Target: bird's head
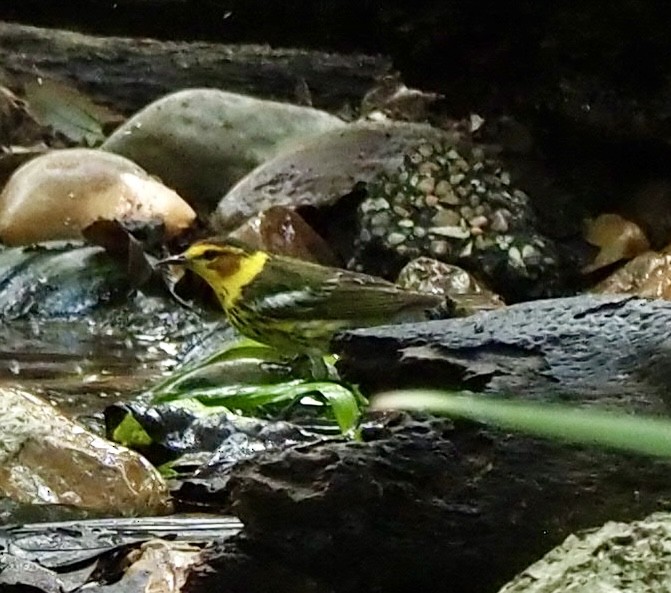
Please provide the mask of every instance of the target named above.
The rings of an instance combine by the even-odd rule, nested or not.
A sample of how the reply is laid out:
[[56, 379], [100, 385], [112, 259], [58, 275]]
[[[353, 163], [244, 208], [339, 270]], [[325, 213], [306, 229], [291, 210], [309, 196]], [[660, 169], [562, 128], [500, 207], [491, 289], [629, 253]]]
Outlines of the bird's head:
[[228, 299], [237, 297], [243, 287], [251, 281], [262, 269], [268, 256], [263, 251], [253, 250], [237, 242], [214, 240], [204, 240], [195, 243], [188, 247], [182, 254], [161, 260], [157, 265], [180, 265], [201, 277], [210, 285], [220, 297], [224, 297]]

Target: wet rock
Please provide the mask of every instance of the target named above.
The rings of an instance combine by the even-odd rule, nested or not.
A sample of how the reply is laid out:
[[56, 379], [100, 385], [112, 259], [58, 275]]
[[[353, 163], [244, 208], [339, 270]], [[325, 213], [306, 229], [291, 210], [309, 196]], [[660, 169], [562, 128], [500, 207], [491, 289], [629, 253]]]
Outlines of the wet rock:
[[463, 318], [349, 331], [336, 338], [333, 350], [342, 357], [337, 367], [346, 379], [374, 390], [404, 386], [427, 386], [461, 389], [545, 400], [564, 398], [568, 401], [594, 402], [604, 406], [627, 397], [628, 410], [635, 411], [666, 412], [670, 403], [668, 391], [670, 361], [667, 329], [671, 321], [671, 305], [663, 301], [652, 301], [622, 296], [581, 296], [568, 298], [544, 300], [520, 304]]
[[460, 268], [429, 258], [422, 257], [411, 261], [399, 273], [396, 283], [404, 288], [446, 296], [446, 304], [453, 316], [466, 316], [482, 310], [488, 310], [500, 308], [506, 305], [499, 296], [482, 286], [471, 274]]
[[400, 123], [359, 123], [331, 131], [295, 144], [253, 171], [232, 188], [221, 200], [212, 218], [212, 225], [219, 231], [224, 232], [234, 228], [248, 218], [272, 206], [287, 206], [293, 208], [309, 205], [317, 208], [333, 204], [341, 197], [351, 192], [358, 183], [366, 183], [382, 172], [393, 172], [403, 163], [403, 155], [409, 147], [428, 141], [437, 141], [448, 137], [448, 133], [425, 125]]
[[329, 246], [303, 218], [296, 212], [282, 206], [273, 206], [249, 219], [228, 236], [255, 248], [330, 266], [338, 267], [340, 263]]
[[134, 163], [122, 157], [101, 151], [88, 149], [65, 149], [51, 152], [31, 160], [16, 171], [9, 180], [0, 195], [0, 240], [8, 246], [60, 239], [81, 238], [81, 231], [97, 219], [116, 220], [127, 223], [163, 224], [168, 237], [175, 236], [191, 225], [196, 214], [175, 192], [155, 180]]
[[37, 504], [63, 504], [122, 515], [167, 513], [170, 509], [166, 486], [160, 475], [144, 458], [133, 452], [94, 435], [57, 412], [52, 406], [29, 393], [11, 388], [1, 388], [0, 393], [0, 413], [3, 419], [2, 442], [0, 449], [0, 490], [3, 496], [22, 502]]
[[342, 120], [319, 110], [255, 98], [214, 89], [190, 89], [168, 95], [151, 104], [138, 113], [112, 134], [101, 148], [131, 159], [175, 189], [200, 211], [210, 212], [224, 193], [236, 182], [255, 167], [273, 157], [288, 143], [307, 136], [344, 126]]
[[437, 142], [424, 142], [405, 154], [402, 165], [395, 171], [381, 174], [368, 185], [366, 198], [359, 207], [359, 234], [355, 255], [349, 265], [385, 277], [394, 276], [400, 267], [410, 259], [422, 256], [431, 257], [475, 272], [506, 299], [512, 302], [557, 293], [562, 289], [559, 255], [553, 241], [538, 231], [538, 223], [528, 195], [512, 186], [510, 174], [502, 169], [499, 163], [486, 155], [483, 148]]
[[651, 248], [647, 238], [638, 225], [616, 214], [603, 214], [586, 224], [585, 240], [600, 249], [593, 262], [583, 269], [583, 273], [589, 273], [622, 260], [627, 260], [645, 252]]
[[132, 291], [131, 283], [125, 272], [106, 254], [102, 248], [69, 244], [62, 242], [54, 242], [34, 247], [23, 247], [0, 250], [0, 319], [11, 319], [30, 315], [37, 318], [81, 315], [111, 303], [122, 301], [129, 297]]
[[[660, 503], [667, 507], [671, 483], [667, 462], [571, 446], [489, 430], [477, 424], [391, 414], [382, 425], [362, 429], [362, 442], [330, 441], [298, 446], [284, 452], [265, 453], [234, 468], [228, 487], [234, 511], [244, 524], [242, 536], [206, 554], [209, 571], [194, 571], [189, 580], [191, 592], [217, 586], [233, 593], [291, 592], [282, 581], [268, 589], [268, 583], [238, 578], [246, 573], [262, 574], [278, 564], [292, 576], [316, 581], [326, 590], [349, 593], [365, 591], [491, 593], [574, 531], [610, 520], [629, 520], [650, 514]], [[632, 498], [632, 484], [636, 484], [638, 495]]]
[[668, 248], [661, 252], [648, 251], [636, 257], [592, 288], [592, 292], [599, 294], [627, 294], [647, 298], [671, 300], [671, 253]]
[[671, 545], [671, 517], [666, 513], [656, 513], [642, 520], [629, 523], [608, 522], [601, 528], [570, 536], [560, 545], [524, 571], [501, 589], [499, 593], [589, 593], [606, 590], [612, 593], [647, 593], [653, 591], [665, 591], [671, 589], [671, 575], [668, 570], [667, 551]]

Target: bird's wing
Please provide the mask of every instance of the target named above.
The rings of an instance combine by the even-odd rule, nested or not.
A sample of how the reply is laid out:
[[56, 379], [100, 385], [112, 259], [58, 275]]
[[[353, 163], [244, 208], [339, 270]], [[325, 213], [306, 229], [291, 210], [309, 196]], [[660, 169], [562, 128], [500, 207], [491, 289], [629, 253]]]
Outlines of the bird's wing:
[[271, 294], [260, 295], [255, 302], [256, 311], [260, 314], [278, 319], [333, 320], [369, 321], [376, 320], [393, 322], [397, 316], [414, 315], [419, 319], [425, 310], [438, 306], [442, 302], [442, 298], [434, 295], [405, 290], [389, 282], [370, 276], [332, 269], [326, 274], [323, 269], [315, 270], [320, 276], [311, 278], [310, 271], [302, 267], [300, 271], [301, 278], [294, 280], [286, 269], [283, 270], [284, 282], [279, 281]]

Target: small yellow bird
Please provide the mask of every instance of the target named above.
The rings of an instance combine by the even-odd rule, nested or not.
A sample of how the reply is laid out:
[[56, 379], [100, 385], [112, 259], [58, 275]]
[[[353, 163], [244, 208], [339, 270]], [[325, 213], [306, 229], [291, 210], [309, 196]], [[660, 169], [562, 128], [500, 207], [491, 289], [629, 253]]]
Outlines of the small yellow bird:
[[336, 268], [327, 267], [288, 257], [248, 248], [241, 244], [229, 241], [205, 240], [191, 245], [183, 254], [160, 261], [160, 263], [181, 265], [204, 279], [213, 289], [231, 324], [243, 335], [291, 354], [321, 355], [330, 351], [330, 343], [335, 333], [347, 329], [425, 319], [427, 311], [443, 304], [443, 297], [404, 289], [377, 277]]

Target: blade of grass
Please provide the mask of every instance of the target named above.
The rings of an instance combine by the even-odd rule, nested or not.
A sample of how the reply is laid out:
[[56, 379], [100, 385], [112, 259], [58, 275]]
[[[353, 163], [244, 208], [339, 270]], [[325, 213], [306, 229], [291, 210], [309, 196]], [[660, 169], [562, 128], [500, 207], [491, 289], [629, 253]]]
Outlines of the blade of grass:
[[395, 409], [418, 410], [462, 418], [493, 425], [505, 429], [577, 444], [595, 445], [653, 456], [666, 457], [671, 456], [671, 420], [647, 416], [637, 416], [586, 408], [579, 408], [557, 404], [524, 402], [471, 394], [425, 390], [405, 390], [385, 393], [375, 398], [372, 404], [373, 409]]

